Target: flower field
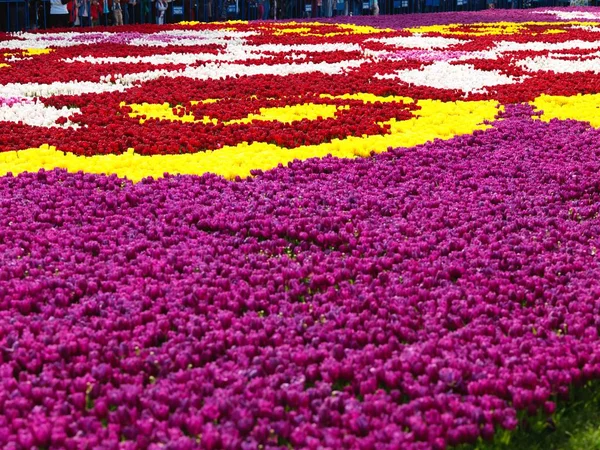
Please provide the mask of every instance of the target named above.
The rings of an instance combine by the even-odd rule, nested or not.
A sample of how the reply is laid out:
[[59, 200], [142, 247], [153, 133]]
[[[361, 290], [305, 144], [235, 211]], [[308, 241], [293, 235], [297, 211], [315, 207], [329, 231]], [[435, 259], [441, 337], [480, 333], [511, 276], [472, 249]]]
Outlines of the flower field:
[[600, 10], [581, 8], [352, 18], [319, 22], [249, 22], [132, 26], [0, 35], [0, 448], [175, 448], [441, 449], [492, 440], [497, 433], [514, 430], [532, 417], [550, 417], [573, 390], [600, 380]]

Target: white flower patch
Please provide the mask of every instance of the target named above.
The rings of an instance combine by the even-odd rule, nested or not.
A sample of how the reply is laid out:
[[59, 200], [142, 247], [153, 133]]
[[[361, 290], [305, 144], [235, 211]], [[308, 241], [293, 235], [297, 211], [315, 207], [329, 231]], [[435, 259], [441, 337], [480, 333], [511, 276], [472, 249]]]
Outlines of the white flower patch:
[[138, 38], [132, 39], [124, 43], [132, 46], [145, 47], [181, 47], [206, 46], [224, 45], [230, 42], [223, 38], [190, 38], [181, 38], [168, 41], [164, 40], [153, 40], [145, 38]]
[[257, 46], [227, 45], [223, 52], [217, 54], [209, 53], [173, 53], [162, 55], [116, 57], [104, 57], [82, 56], [64, 59], [63, 61], [69, 63], [77, 62], [95, 64], [134, 64], [143, 63], [156, 65], [169, 64], [182, 64], [189, 65], [200, 62], [228, 62], [259, 59], [264, 58], [271, 58], [275, 56], [265, 54], [266, 52], [281, 53], [288, 53], [292, 55], [301, 55], [300, 59], [307, 57], [305, 53], [332, 52], [343, 52], [360, 51], [361, 47], [357, 44], [336, 44], [314, 45], [274, 45], [269, 44]]
[[376, 38], [367, 39], [367, 42], [377, 42], [398, 47], [407, 48], [430, 49], [443, 49], [454, 45], [467, 43], [469, 41], [443, 37], [439, 36], [423, 36], [419, 34], [407, 37], [403, 36], [396, 37]]
[[442, 89], [460, 90], [466, 93], [486, 92], [484, 88], [489, 87], [518, 83], [522, 80], [507, 76], [496, 71], [486, 71], [474, 68], [472, 65], [454, 65], [444, 61], [439, 61], [429, 65], [425, 66], [420, 70], [409, 70], [397, 71], [396, 73], [383, 75], [377, 74], [376, 77], [382, 79], [397, 79], [413, 85], [425, 86]]
[[[9, 41], [4, 41], [0, 42], [0, 48], [10, 50], [25, 50], [30, 48], [37, 49], [44, 49], [52, 47], [69, 47], [81, 45], [81, 42], [75, 41], [74, 38], [81, 35], [81, 33], [68, 32], [64, 33], [47, 33], [45, 34], [19, 33], [16, 37], [20, 39], [13, 39]], [[98, 42], [99, 39], [90, 40], [90, 44]], [[93, 33], [96, 35], [101, 35], [105, 33]]]
[[38, 83], [0, 85], [0, 97], [10, 98], [39, 97], [47, 97], [55, 95], [76, 95], [86, 93], [95, 93], [123, 91], [134, 85], [163, 77], [174, 78], [182, 77], [200, 80], [221, 79], [228, 77], [262, 75], [284, 76], [305, 73], [339, 74], [360, 67], [366, 60], [351, 60], [342, 62], [330, 63], [325, 62], [317, 63], [310, 62], [297, 64], [257, 65], [229, 64], [209, 64], [199, 67], [188, 67], [184, 70], [156, 70], [130, 74], [114, 74], [100, 77], [100, 82], [59, 82], [48, 84], [36, 84]]
[[284, 59], [295, 61], [304, 60], [308, 58], [308, 55], [306, 54], [301, 53], [295, 54], [297, 53], [292, 53], [287, 55], [286, 56], [285, 54]]
[[142, 35], [150, 40], [163, 37], [184, 39], [189, 38], [205, 38], [209, 39], [236, 38], [244, 38], [260, 34], [256, 31], [243, 31], [220, 29], [200, 29], [196, 30], [192, 29], [172, 29]]
[[566, 55], [550, 55], [548, 56], [540, 56], [531, 58], [527, 58], [517, 63], [518, 66], [531, 72], [535, 72], [539, 71], [561, 73], [573, 73], [591, 71], [589, 72], [600, 73], [600, 58], [581, 59], [573, 60], [560, 58]]
[[583, 30], [589, 32], [600, 32], [600, 27], [589, 25], [579, 25], [571, 27], [574, 29], [578, 29]]
[[74, 32], [37, 34], [33, 33], [18, 33], [13, 40], [0, 42], [0, 48], [10, 50], [40, 49], [94, 45], [102, 43], [121, 43], [136, 46], [160, 47], [175, 46], [216, 45], [225, 45], [237, 39], [239, 45], [244, 45], [246, 37], [256, 34], [256, 32], [248, 31], [244, 32], [227, 30], [167, 30], [145, 35], [132, 32], [118, 32], [114, 33], [104, 32], [86, 32], [82, 33]]
[[105, 57], [81, 56], [62, 60], [67, 63], [71, 63], [76, 62], [94, 64], [136, 64], [143, 63], [156, 65], [169, 64], [182, 64], [189, 65], [200, 62], [227, 62], [245, 60], [259, 59], [267, 56], [239, 51], [238, 52], [214, 54], [208, 53], [174, 53], [163, 55], [139, 56], [113, 57]]
[[56, 120], [60, 118], [67, 118], [72, 115], [80, 112], [80, 108], [69, 109], [65, 107], [58, 109], [52, 106], [46, 106], [39, 102], [23, 102], [10, 105], [0, 105], [0, 122], [21, 123], [32, 126], [46, 127], [79, 128], [79, 124], [75, 124], [68, 120], [65, 124], [57, 124]]
[[[469, 52], [456, 58], [457, 61], [461, 61], [473, 59], [488, 60], [493, 60], [498, 59], [502, 52], [495, 50], [484, 50], [478, 51]], [[450, 61], [452, 60], [447, 60]]]
[[29, 97], [47, 97], [57, 95], [78, 95], [88, 93], [96, 93], [120, 91], [125, 91], [125, 86], [108, 82], [85, 82], [75, 81], [73, 82], [57, 82], [48, 84], [28, 83], [23, 84], [15, 83], [11, 83], [4, 85], [0, 85], [0, 97], [14, 97], [18, 98]]
[[248, 51], [262, 53], [266, 52], [279, 53], [323, 53], [346, 52], [361, 51], [362, 47], [358, 44], [348, 43], [337, 43], [333, 44], [327, 43], [322, 44], [300, 44], [296, 45], [276, 44], [250, 45], [246, 47]]
[[366, 48], [362, 50], [362, 54], [366, 57], [371, 58], [376, 61], [378, 61], [382, 59], [387, 59], [388, 55], [389, 57], [390, 52], [386, 50], [375, 50]]
[[526, 42], [522, 43], [505, 41], [499, 42], [495, 45], [494, 50], [499, 52], [520, 51], [555, 51], [559, 50], [586, 49], [598, 49], [598, 42], [593, 41], [571, 40], [570, 41], [549, 43], [547, 42]]
[[581, 19], [598, 20], [600, 19], [600, 13], [589, 12], [577, 11], [553, 10], [546, 10], [542, 11], [535, 11], [531, 13], [536, 14], [548, 14], [553, 15], [562, 20], [568, 21], [573, 20]]
[[317, 63], [310, 62], [293, 64], [257, 65], [229, 64], [209, 64], [198, 67], [188, 67], [184, 70], [171, 71], [167, 70], [158, 70], [122, 75], [113, 75], [114, 83], [126, 85], [157, 79], [162, 77], [173, 78], [183, 77], [200, 80], [221, 79], [229, 77], [263, 75], [274, 75], [283, 76], [306, 73], [319, 73], [331, 75], [343, 73], [348, 70], [356, 68], [363, 64], [366, 60], [352, 60], [343, 62], [329, 63], [325, 62]]
[[247, 37], [257, 34], [256, 32], [250, 31], [243, 32], [228, 30], [166, 30], [129, 39], [125, 43], [134, 46], [159, 47], [165, 47], [178, 46], [183, 47], [207, 45], [245, 45]]
[[12, 50], [40, 49], [55, 48], [72, 47], [84, 45], [94, 45], [99, 43], [106, 42], [111, 38], [117, 37], [119, 33], [97, 32], [84, 33], [70, 32], [63, 33], [47, 33], [43, 34], [25, 33], [20, 33], [17, 35], [18, 39], [0, 42], [0, 48]]

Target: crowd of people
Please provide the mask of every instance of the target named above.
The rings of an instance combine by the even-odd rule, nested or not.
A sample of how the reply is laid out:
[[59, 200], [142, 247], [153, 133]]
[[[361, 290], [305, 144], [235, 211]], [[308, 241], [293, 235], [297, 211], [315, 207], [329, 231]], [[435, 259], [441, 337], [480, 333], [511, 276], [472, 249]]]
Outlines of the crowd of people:
[[[81, 27], [157, 23], [155, 24], [175, 23], [182, 20], [215, 21], [231, 19], [260, 20], [300, 17], [320, 17], [331, 16], [336, 12], [326, 8], [327, 2], [334, 2], [338, 0], [24, 0], [17, 0], [5, 2], [0, 1], [0, 31], [17, 31], [22, 29]], [[312, 13], [305, 9], [305, 2], [313, 3]], [[343, 0], [347, 2], [366, 0]]]
[[72, 26], [88, 27], [98, 25], [108, 26], [141, 23], [166, 24], [170, 4], [172, 0], [49, 0], [49, 2], [40, 2], [35, 11], [39, 27], [56, 28], [62, 28]]
[[[407, 12], [436, 12], [456, 10], [478, 10], [486, 7], [517, 8], [526, 8], [540, 5], [543, 0], [469, 0], [462, 3], [463, 6], [454, 6], [453, 0], [24, 0], [16, 0], [4, 3], [0, 2], [0, 31], [14, 31], [39, 28], [62, 28], [75, 26], [82, 27], [156, 23], [157, 24], [174, 23], [184, 20], [196, 20], [205, 22], [231, 19], [254, 20], [331, 17], [338, 15], [378, 15], [381, 7], [384, 14]], [[571, 3], [572, 6], [598, 5], [599, 0], [546, 0], [556, 6]]]
[[[365, 1], [369, 3], [369, 14], [378, 14], [379, 10], [377, 0], [345, 0], [340, 10], [336, 0], [159, 0], [48, 0], [35, 2], [36, 8], [31, 13], [35, 14], [39, 27], [54, 28], [63, 28], [71, 26], [86, 27], [100, 25], [104, 26], [143, 23], [165, 24], [185, 20], [215, 21], [229, 19], [242, 19], [246, 20], [303, 17], [331, 17], [337, 14], [364, 14]], [[172, 8], [176, 3], [180, 8]]]

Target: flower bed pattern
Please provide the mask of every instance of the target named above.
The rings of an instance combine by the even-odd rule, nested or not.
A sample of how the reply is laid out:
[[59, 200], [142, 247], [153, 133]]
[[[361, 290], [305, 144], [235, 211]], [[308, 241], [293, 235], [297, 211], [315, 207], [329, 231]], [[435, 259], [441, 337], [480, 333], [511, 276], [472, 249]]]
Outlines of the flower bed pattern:
[[331, 23], [253, 23], [200, 24], [1, 37], [0, 80], [0, 337], [0, 446], [8, 448], [160, 448], [358, 448], [439, 449], [492, 437], [497, 428], [515, 429], [518, 411], [553, 413], [556, 399], [568, 396], [569, 388], [600, 378], [599, 300], [600, 117], [600, 17], [592, 9], [488, 13], [489, 21], [454, 26], [447, 15], [430, 15], [422, 25], [414, 17], [375, 18], [358, 25]]

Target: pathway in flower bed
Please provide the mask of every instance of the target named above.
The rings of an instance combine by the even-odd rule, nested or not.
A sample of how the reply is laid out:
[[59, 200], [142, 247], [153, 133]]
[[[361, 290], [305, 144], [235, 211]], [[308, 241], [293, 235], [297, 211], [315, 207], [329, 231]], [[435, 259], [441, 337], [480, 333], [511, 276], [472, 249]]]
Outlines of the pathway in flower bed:
[[600, 380], [600, 217], [600, 59], [597, 48], [599, 22], [593, 9], [553, 11], [486, 12], [462, 27], [439, 15], [439, 26], [410, 17], [363, 19], [359, 25], [295, 23], [191, 25], [131, 27], [118, 31], [1, 36], [0, 72], [0, 407], [0, 446], [4, 448], [245, 448], [357, 448], [438, 449], [492, 439], [499, 430], [515, 430], [522, 415], [551, 415], [572, 389]]

